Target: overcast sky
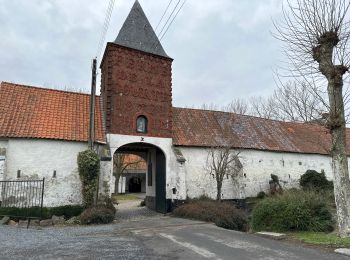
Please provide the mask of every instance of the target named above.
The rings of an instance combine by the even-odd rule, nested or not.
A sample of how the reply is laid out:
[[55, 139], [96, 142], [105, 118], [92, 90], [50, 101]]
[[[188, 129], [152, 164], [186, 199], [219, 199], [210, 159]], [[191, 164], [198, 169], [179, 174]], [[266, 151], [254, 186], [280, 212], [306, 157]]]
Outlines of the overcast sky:
[[[224, 105], [234, 98], [247, 98], [251, 96], [268, 95], [275, 87], [273, 71], [279, 66], [282, 58], [280, 43], [270, 34], [273, 29], [272, 19], [278, 20], [281, 15], [281, 0], [188, 0], [162, 41], [163, 49], [174, 59], [173, 68], [173, 106], [199, 106], [204, 103], [212, 103]], [[64, 88], [89, 91], [91, 76], [91, 60], [96, 54], [106, 11], [109, 1], [105, 0], [0, 0], [0, 80], [32, 85], [64, 89]], [[105, 41], [114, 41], [135, 0], [116, 0], [107, 36]], [[168, 0], [139, 0], [154, 29], [169, 2]], [[174, 5], [178, 0], [173, 0]]]

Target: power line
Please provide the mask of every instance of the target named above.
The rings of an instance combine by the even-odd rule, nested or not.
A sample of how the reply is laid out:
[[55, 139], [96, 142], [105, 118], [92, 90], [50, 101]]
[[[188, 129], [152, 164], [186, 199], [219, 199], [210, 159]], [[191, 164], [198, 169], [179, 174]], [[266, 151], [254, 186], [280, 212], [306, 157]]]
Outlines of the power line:
[[102, 32], [101, 30], [101, 35], [100, 40], [98, 46], [97, 53], [96, 57], [99, 59], [102, 52], [103, 46], [109, 26], [111, 17], [113, 11], [115, 0], [110, 0], [106, 13], [104, 22]]
[[174, 21], [179, 13], [183, 7], [187, 0], [184, 0], [184, 1], [178, 10], [173, 18], [165, 31], [161, 37], [160, 36], [160, 41], [161, 41], [167, 32]]
[[155, 29], [155, 32], [157, 30], [162, 21], [170, 6], [173, 0], [170, 0], [168, 5], [165, 10], [160, 20]]
[[177, 8], [180, 2], [180, 0], [178, 0], [177, 4], [176, 5], [173, 9], [173, 10], [166, 21], [166, 22], [163, 26], [161, 30], [158, 35], [158, 37], [161, 35], [164, 29], [167, 25], [173, 14]]

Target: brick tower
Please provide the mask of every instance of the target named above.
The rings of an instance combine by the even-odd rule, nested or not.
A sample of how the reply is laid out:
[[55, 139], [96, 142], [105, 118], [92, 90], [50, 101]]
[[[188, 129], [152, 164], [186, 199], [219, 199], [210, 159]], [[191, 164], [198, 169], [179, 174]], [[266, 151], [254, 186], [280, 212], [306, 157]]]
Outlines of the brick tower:
[[103, 102], [104, 113], [107, 133], [114, 134], [147, 136], [172, 138], [172, 76], [171, 72], [172, 60], [165, 52], [159, 40], [151, 26], [138, 1], [135, 2], [115, 41], [108, 43], [101, 63], [101, 94]]

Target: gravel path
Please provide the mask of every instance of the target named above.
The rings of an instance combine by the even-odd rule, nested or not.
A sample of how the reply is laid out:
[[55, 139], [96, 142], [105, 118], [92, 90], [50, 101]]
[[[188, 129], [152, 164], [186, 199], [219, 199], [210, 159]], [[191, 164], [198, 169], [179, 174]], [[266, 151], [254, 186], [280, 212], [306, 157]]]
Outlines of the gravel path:
[[131, 221], [140, 220], [152, 217], [157, 217], [164, 216], [161, 214], [151, 210], [146, 207], [140, 207], [140, 204], [142, 200], [141, 199], [139, 200], [130, 200], [120, 201], [118, 205], [116, 207], [117, 211], [116, 216], [116, 220], [120, 222], [123, 221]]
[[8, 226], [0, 226], [0, 253], [1, 251], [0, 259], [26, 259], [30, 260], [39, 259], [157, 259], [153, 252], [145, 247], [141, 241], [134, 237], [117, 235], [113, 232], [115, 227], [112, 225], [105, 226], [69, 227], [46, 228], [42, 229], [31, 228], [27, 229]]

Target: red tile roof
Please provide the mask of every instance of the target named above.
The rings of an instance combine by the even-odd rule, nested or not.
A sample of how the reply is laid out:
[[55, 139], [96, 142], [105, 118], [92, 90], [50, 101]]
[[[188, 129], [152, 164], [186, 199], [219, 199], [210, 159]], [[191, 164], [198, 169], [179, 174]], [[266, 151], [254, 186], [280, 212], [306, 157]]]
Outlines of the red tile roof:
[[[231, 113], [203, 110], [179, 108], [173, 108], [173, 144], [179, 146], [206, 147], [228, 145], [234, 148], [254, 149], [281, 152], [286, 152], [320, 154], [329, 154], [330, 146], [330, 135], [328, 130], [320, 125], [314, 124], [284, 122]], [[35, 138], [75, 141], [87, 141], [88, 137], [89, 111], [89, 94], [84, 94], [15, 84], [2, 82], [0, 86], [0, 137]], [[96, 97], [95, 123], [96, 127], [96, 141], [105, 142], [105, 135], [102, 116], [100, 97]], [[350, 155], [350, 137], [347, 141], [348, 153]], [[349, 137], [350, 129], [347, 129]]]
[[[78, 141], [88, 141], [89, 112], [89, 101], [90, 95], [86, 94], [70, 92], [58, 90], [48, 89], [2, 82], [0, 86], [0, 137], [36, 138]], [[96, 97], [96, 102], [95, 122], [96, 130], [96, 141], [105, 142], [101, 111], [100, 97]]]
[[[174, 145], [183, 146], [190, 146], [207, 147], [229, 145], [234, 148], [239, 148], [287, 152], [321, 154], [329, 154], [330, 148], [330, 136], [329, 132], [326, 128], [316, 124], [284, 122], [237, 114], [214, 111], [178, 108], [173, 108], [173, 141]], [[347, 139], [348, 154], [350, 154], [350, 139]], [[347, 130], [350, 137], [350, 129]]]

